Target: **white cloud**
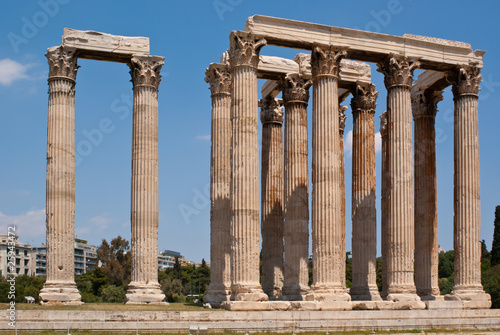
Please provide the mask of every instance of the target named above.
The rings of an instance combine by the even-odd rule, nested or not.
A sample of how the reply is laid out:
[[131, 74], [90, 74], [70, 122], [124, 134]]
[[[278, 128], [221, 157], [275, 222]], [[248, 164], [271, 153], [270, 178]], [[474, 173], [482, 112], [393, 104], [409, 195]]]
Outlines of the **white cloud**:
[[[351, 130], [345, 135], [344, 144], [344, 154], [347, 158], [352, 156], [352, 151], [353, 131]], [[375, 152], [376, 154], [381, 152], [381, 135], [378, 131], [375, 135]]]
[[0, 234], [8, 234], [9, 228], [7, 227], [15, 226], [15, 233], [19, 235], [19, 239], [24, 242], [35, 241], [35, 243], [39, 243], [45, 240], [45, 234], [46, 230], [45, 221], [46, 220], [45, 213], [45, 208], [40, 210], [31, 210], [23, 214], [15, 216], [9, 216], [0, 212]]
[[201, 140], [208, 141], [210, 141], [211, 137], [210, 135], [198, 135], [194, 138]]
[[105, 216], [97, 216], [89, 219], [85, 222], [83, 226], [79, 227], [76, 227], [76, 234], [79, 235], [84, 235], [91, 234], [100, 233], [107, 229], [112, 222], [113, 224], [113, 219], [110, 218]]
[[31, 77], [27, 73], [28, 69], [34, 65], [32, 64], [22, 64], [8, 58], [4, 59], [0, 59], [0, 84], [7, 86], [13, 82], [17, 80], [28, 79]]

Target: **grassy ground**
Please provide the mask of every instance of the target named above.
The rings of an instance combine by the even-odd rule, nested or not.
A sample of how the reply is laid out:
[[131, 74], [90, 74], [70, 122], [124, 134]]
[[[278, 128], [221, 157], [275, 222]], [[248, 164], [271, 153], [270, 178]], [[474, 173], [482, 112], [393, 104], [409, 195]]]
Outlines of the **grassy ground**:
[[[205, 310], [201, 304], [187, 303], [171, 303], [167, 306], [159, 305], [128, 305], [121, 303], [89, 303], [78, 306], [55, 305], [49, 306], [36, 304], [16, 303], [16, 310], [70, 310], [93, 311], [97, 310], [102, 311], [198, 311]], [[6, 310], [10, 305], [5, 303], [0, 303], [0, 310]]]

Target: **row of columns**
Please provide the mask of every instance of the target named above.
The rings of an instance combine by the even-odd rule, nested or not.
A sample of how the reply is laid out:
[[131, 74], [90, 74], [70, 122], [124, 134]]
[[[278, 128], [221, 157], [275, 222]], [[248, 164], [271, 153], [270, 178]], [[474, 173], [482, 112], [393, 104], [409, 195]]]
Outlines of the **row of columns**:
[[[231, 269], [225, 266], [220, 275], [214, 276], [205, 300], [215, 303], [231, 300], [266, 301], [268, 297], [286, 300], [342, 301], [357, 300], [387, 300], [419, 303], [420, 299], [434, 299], [440, 293], [437, 284], [437, 217], [434, 118], [441, 92], [427, 91], [413, 99], [413, 112], [415, 127], [415, 167], [412, 155], [412, 90], [413, 72], [420, 64], [399, 55], [390, 55], [377, 66], [383, 74], [387, 91], [387, 110], [381, 117], [382, 153], [382, 228], [383, 292], [379, 294], [376, 283], [375, 131], [374, 120], [377, 93], [373, 85], [359, 86], [352, 92], [353, 136], [352, 220], [353, 224], [353, 280], [349, 296], [345, 286], [345, 189], [343, 156], [343, 111], [339, 111], [338, 90], [339, 61], [348, 54], [345, 49], [319, 45], [313, 47], [311, 59], [312, 82], [299, 74], [288, 74], [281, 82], [283, 101], [268, 97], [261, 101], [263, 130], [262, 153], [262, 257], [263, 275], [261, 288], [259, 280], [258, 127], [256, 70], [260, 50], [267, 42], [247, 33], [233, 32], [231, 36], [230, 63], [223, 65], [211, 65], [207, 72], [207, 81], [211, 84], [213, 107], [211, 186], [212, 196], [212, 264], [231, 264]], [[455, 288], [448, 298], [468, 301], [489, 299], [482, 289], [480, 279], [479, 218], [479, 185], [477, 127], [477, 96], [480, 78], [478, 68], [465, 66], [447, 74], [453, 89], [455, 104]], [[312, 165], [312, 195], [313, 285], [308, 287], [308, 169], [307, 116], [308, 88], [313, 85]], [[221, 115], [226, 115], [223, 124], [233, 132], [213, 128]], [[216, 105], [219, 87], [224, 87], [225, 105]], [[283, 106], [285, 111], [284, 150], [282, 141]], [[216, 287], [221, 288], [219, 298], [212, 298]], [[230, 84], [213, 86], [224, 78]], [[216, 234], [224, 230], [230, 235]], [[221, 148], [219, 143], [224, 143], [229, 147]], [[415, 168], [415, 193], [413, 173]], [[222, 242], [230, 240], [231, 246]]]
[[[78, 67], [74, 50], [68, 50], [63, 47], [54, 47], [49, 49], [46, 55], [49, 63], [49, 100], [48, 113], [46, 211], [47, 241], [47, 280], [39, 295], [43, 303], [81, 304], [81, 298], [75, 284], [74, 275], [74, 226], [75, 204], [75, 86]], [[165, 298], [158, 283], [157, 266], [158, 242], [158, 110], [157, 93], [161, 77], [160, 72], [164, 58], [155, 56], [131, 57], [130, 64], [134, 94], [133, 121], [131, 216], [132, 237], [131, 241], [132, 263], [131, 281], [126, 297], [128, 303], [162, 303]]]

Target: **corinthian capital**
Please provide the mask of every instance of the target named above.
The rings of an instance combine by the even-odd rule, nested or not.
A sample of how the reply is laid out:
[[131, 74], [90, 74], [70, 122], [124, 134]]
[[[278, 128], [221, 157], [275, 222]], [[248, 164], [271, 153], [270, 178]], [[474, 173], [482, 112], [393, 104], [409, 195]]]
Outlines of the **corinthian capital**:
[[47, 49], [47, 53], [44, 55], [47, 57], [49, 65], [49, 78], [56, 77], [65, 77], [74, 81], [79, 67], [77, 64], [77, 57], [75, 57], [75, 51], [66, 49], [60, 46]]
[[375, 113], [376, 105], [376, 101], [379, 93], [377, 92], [374, 84], [370, 84], [366, 86], [357, 85], [353, 93], [353, 97], [351, 101], [351, 108], [353, 112], [366, 112]]
[[259, 105], [261, 108], [260, 118], [262, 123], [276, 123], [283, 124], [283, 100], [270, 97], [265, 98], [259, 101]]
[[297, 101], [307, 103], [309, 98], [309, 92], [308, 90], [312, 84], [312, 81], [307, 79], [301, 74], [289, 74], [280, 80], [280, 84], [282, 88], [282, 92], [283, 98], [286, 104], [293, 101]]
[[341, 59], [347, 55], [347, 49], [343, 47], [334, 47], [333, 45], [325, 46], [320, 46], [318, 45], [313, 48], [311, 56], [312, 75], [315, 77], [319, 75], [329, 75], [338, 76], [339, 72], [339, 68]]
[[430, 117], [435, 118], [437, 111], [437, 103], [443, 100], [443, 91], [426, 90], [424, 91], [420, 91], [416, 93], [412, 96], [412, 110], [414, 119], [422, 117]]
[[412, 84], [413, 80], [413, 71], [420, 66], [420, 62], [416, 61], [411, 61], [405, 56], [393, 54], [390, 54], [385, 61], [380, 62], [377, 64], [378, 68], [377, 71], [384, 74], [384, 83], [387, 89], [396, 86], [402, 86], [410, 88]]
[[130, 73], [132, 77], [132, 82], [134, 87], [139, 86], [150, 86], [158, 89], [159, 85], [161, 81], [161, 76], [160, 71], [164, 63], [164, 57], [156, 56], [135, 56], [131, 58], [131, 62], [129, 65], [130, 69]]
[[343, 105], [339, 105], [339, 132], [340, 134], [344, 134], [345, 124], [347, 117], [345, 114], [345, 112], [348, 108], [348, 107]]
[[252, 34], [243, 32], [232, 32], [230, 35], [230, 39], [229, 60], [231, 67], [244, 66], [250, 66], [256, 68], [258, 64], [259, 58], [259, 53], [261, 48], [267, 44], [267, 40], [259, 38]]
[[231, 77], [229, 69], [227, 65], [212, 63], [207, 69], [205, 73], [206, 74], [205, 81], [210, 85], [211, 95], [222, 94], [230, 94], [231, 90]]
[[447, 79], [450, 84], [452, 84], [452, 91], [455, 98], [462, 95], [478, 95], [479, 91], [480, 83], [482, 79], [479, 68], [475, 66], [463, 66], [447, 73]]

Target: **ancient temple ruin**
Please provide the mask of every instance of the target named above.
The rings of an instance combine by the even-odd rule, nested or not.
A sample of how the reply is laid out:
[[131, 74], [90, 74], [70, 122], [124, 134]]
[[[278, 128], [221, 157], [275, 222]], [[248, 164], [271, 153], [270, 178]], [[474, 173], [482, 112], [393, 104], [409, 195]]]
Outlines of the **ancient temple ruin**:
[[[211, 198], [211, 282], [205, 301], [233, 310], [339, 310], [362, 309], [490, 308], [492, 302], [481, 286], [478, 120], [477, 102], [484, 51], [474, 50], [466, 43], [413, 35], [394, 36], [263, 16], [254, 16], [247, 19], [244, 31], [231, 31], [229, 48], [218, 63], [209, 64], [205, 79], [210, 85], [212, 101]], [[450, 295], [440, 296], [438, 282], [435, 115], [443, 90], [451, 85], [454, 98], [454, 211], [455, 285]], [[383, 290], [379, 292], [376, 283], [375, 122], [377, 91], [371, 80], [370, 67], [363, 62], [376, 63], [384, 78], [387, 95], [387, 111], [380, 114], [382, 145], [381, 233], [383, 266]], [[343, 135], [346, 108], [339, 104], [350, 95], [353, 116], [352, 233], [353, 281], [349, 291], [345, 285], [345, 193]], [[306, 50], [309, 54], [299, 54], [292, 60], [260, 55], [266, 45]], [[312, 174], [309, 178], [307, 107], [312, 86]], [[309, 220], [312, 228], [313, 285], [308, 287]], [[259, 161], [258, 108], [262, 125], [262, 153]], [[262, 89], [262, 100], [258, 100], [257, 79], [268, 79]], [[259, 282], [259, 258], [261, 235], [263, 279]], [[415, 81], [412, 73], [418, 68], [424, 70]], [[309, 182], [312, 182], [312, 201], [309, 205]], [[411, 142], [413, 124], [415, 147]], [[275, 99], [281, 91], [283, 99]], [[259, 166], [262, 171], [259, 186]]]

